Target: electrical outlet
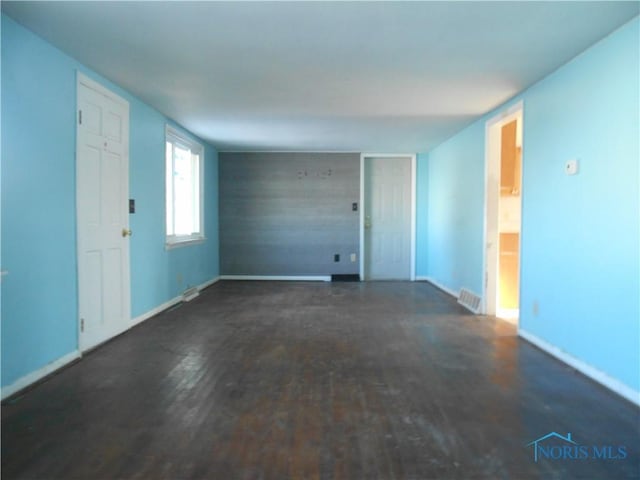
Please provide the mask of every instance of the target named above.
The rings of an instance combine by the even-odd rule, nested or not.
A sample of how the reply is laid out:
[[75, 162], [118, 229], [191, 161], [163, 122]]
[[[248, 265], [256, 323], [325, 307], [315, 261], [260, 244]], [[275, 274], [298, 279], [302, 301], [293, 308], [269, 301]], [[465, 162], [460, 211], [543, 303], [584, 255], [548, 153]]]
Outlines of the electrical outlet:
[[176, 276], [176, 280], [178, 285], [181, 285], [183, 282], [183, 277], [181, 273], [178, 273]]
[[353, 252], [350, 256], [350, 261], [352, 262], [356, 262], [356, 254], [354, 253]]
[[340, 262], [340, 256], [339, 254], [335, 254], [334, 257], [334, 262]]

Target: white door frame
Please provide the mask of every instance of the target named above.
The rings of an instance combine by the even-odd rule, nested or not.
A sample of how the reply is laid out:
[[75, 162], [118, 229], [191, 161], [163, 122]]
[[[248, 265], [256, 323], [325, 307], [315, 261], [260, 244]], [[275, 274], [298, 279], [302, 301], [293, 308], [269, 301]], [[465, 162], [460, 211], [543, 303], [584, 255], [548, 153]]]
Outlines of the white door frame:
[[[523, 126], [524, 104], [521, 100], [487, 121], [485, 127], [485, 195], [484, 204], [483, 269], [484, 274], [482, 304], [482, 313], [486, 315], [495, 315], [497, 308], [496, 302], [497, 294], [499, 231], [498, 225], [499, 219], [500, 181], [500, 164], [501, 130], [502, 126], [518, 118]], [[522, 241], [519, 241], [519, 261], [521, 261], [521, 249]], [[524, 137], [522, 143], [522, 159], [524, 156]], [[521, 168], [521, 178], [525, 169]]]
[[415, 282], [416, 240], [416, 154], [382, 154], [362, 153], [360, 156], [360, 181], [359, 236], [360, 255], [359, 272], [360, 280], [364, 282], [365, 276], [365, 240], [364, 223], [365, 201], [365, 160], [369, 158], [409, 158], [411, 163], [411, 177], [410, 181], [411, 187], [411, 198], [410, 202], [411, 212], [410, 216], [411, 222], [411, 228], [410, 237], [411, 241], [410, 254], [410, 280]]
[[[79, 207], [80, 200], [79, 196], [80, 192], [78, 186], [78, 152], [80, 152], [80, 142], [78, 113], [79, 109], [81, 84], [126, 107], [127, 113], [127, 118], [129, 118], [129, 102], [123, 98], [77, 70], [76, 83], [76, 152], [76, 249], [76, 264], [77, 262], [76, 278], [80, 279], [80, 259], [81, 255], [80, 246], [80, 242], [78, 241], [80, 224], [79, 221], [80, 216]], [[81, 298], [80, 286], [78, 281], [77, 289], [78, 291], [78, 304], [77, 309], [78, 313], [77, 324], [77, 340], [78, 350], [82, 353], [86, 349], [82, 342], [83, 341], [80, 306]], [[128, 285], [129, 289], [125, 292], [126, 298], [124, 302], [128, 309], [127, 315], [128, 321], [123, 331], [131, 327], [130, 270], [130, 249], [125, 272], [129, 276]], [[125, 154], [127, 158], [127, 167], [124, 180], [127, 190], [127, 198], [129, 194], [129, 150], [130, 120], [127, 121], [127, 148]], [[129, 228], [128, 214], [126, 217], [126, 224], [122, 226], [127, 229]], [[120, 333], [122, 332], [115, 332], [110, 338]]]

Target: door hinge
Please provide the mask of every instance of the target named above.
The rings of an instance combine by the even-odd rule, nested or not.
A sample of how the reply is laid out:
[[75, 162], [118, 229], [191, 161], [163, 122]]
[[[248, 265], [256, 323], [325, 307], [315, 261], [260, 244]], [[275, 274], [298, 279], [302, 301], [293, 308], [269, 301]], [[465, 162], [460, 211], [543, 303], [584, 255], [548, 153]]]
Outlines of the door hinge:
[[81, 319], [80, 330], [82, 332], [84, 332], [84, 326], [85, 322], [84, 319]]
[[78, 113], [78, 122], [81, 126], [82, 122], [82, 110], [79, 110]]

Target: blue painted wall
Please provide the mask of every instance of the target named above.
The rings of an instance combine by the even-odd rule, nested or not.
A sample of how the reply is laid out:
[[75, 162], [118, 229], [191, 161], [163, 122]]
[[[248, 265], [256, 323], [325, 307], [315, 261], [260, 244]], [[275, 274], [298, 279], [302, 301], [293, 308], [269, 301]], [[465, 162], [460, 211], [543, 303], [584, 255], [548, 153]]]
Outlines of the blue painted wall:
[[427, 276], [428, 272], [427, 263], [427, 259], [429, 250], [428, 245], [428, 195], [428, 154], [417, 154], [416, 161], [416, 270], [416, 277], [420, 279]]
[[[640, 54], [639, 22], [637, 18], [526, 92], [524, 112], [523, 194], [521, 328], [598, 368], [636, 390], [640, 390], [640, 266], [639, 162]], [[565, 160], [579, 158], [580, 172], [575, 177], [563, 174]], [[533, 313], [533, 302], [539, 303], [539, 315]]]
[[464, 287], [480, 295], [482, 291], [483, 233], [484, 203], [484, 123], [476, 122], [451, 139], [428, 152], [426, 194], [428, 204], [426, 253], [428, 266], [426, 276], [452, 291], [457, 292]]
[[[205, 158], [206, 225], [207, 243], [166, 251], [164, 245], [164, 130], [167, 119], [131, 95], [107, 81], [2, 14], [2, 145], [1, 214], [3, 268], [12, 272], [2, 281], [2, 386], [9, 385], [18, 379], [77, 349], [77, 281], [75, 191], [75, 137], [76, 69], [92, 77], [130, 102], [130, 196], [136, 199], [137, 213], [131, 216], [131, 265], [132, 317], [138, 316], [175, 297], [188, 286], [199, 284], [218, 276], [217, 153], [212, 147], [206, 145]], [[182, 285], [176, 280], [179, 273], [183, 279]]]
[[[524, 101], [523, 142], [523, 200], [520, 328], [555, 346], [636, 390], [640, 391], [640, 194], [639, 189], [640, 21], [636, 18], [506, 104], [494, 110], [428, 154], [428, 247], [427, 275], [454, 291], [465, 285], [481, 293], [482, 282], [485, 121], [517, 101]], [[565, 176], [563, 169], [565, 160], [579, 158], [581, 171], [575, 176]], [[539, 304], [539, 313], [534, 315], [533, 302]]]

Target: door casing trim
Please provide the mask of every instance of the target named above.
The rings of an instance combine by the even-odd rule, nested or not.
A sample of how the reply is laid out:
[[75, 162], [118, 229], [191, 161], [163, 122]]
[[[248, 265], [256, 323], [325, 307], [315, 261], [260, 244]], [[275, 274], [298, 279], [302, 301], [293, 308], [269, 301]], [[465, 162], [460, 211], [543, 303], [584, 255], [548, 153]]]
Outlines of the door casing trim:
[[[76, 259], [77, 319], [77, 348], [80, 353], [86, 349], [82, 342], [81, 319], [80, 304], [81, 300], [80, 293], [80, 258], [81, 254], [80, 250], [79, 233], [79, 206], [78, 173], [78, 153], [80, 150], [79, 140], [80, 142], [78, 113], [80, 107], [79, 103], [81, 85], [93, 90], [119, 104], [126, 107], [128, 119], [127, 126], [128, 130], [127, 135], [127, 142], [125, 155], [127, 159], [126, 184], [129, 191], [129, 173], [130, 137], [130, 105], [127, 100], [81, 72], [82, 71], [76, 70], [76, 95], [75, 122], [75, 141], [76, 145], [75, 160], [75, 186], [76, 190], [75, 195], [75, 225]], [[129, 287], [128, 298], [129, 310], [131, 307], [131, 276], [130, 272], [131, 264], [130, 250], [129, 252], [129, 259], [126, 272], [129, 277]], [[131, 327], [131, 310], [127, 314], [128, 320], [124, 330], [116, 332], [108, 338], [114, 337]], [[125, 228], [129, 228], [128, 220]]]
[[[500, 167], [500, 153], [494, 149], [500, 146], [495, 144], [495, 133], [505, 124], [517, 118], [524, 124], [524, 102], [520, 100], [486, 121], [485, 126], [485, 163], [483, 225], [483, 241], [482, 292], [481, 313], [485, 315], [495, 315], [497, 307], [498, 253], [499, 231], [498, 225], [499, 189], [499, 179], [496, 175]], [[519, 261], [522, 262], [522, 226], [521, 229], [519, 247]], [[523, 130], [522, 147], [522, 164], [524, 165], [524, 132]], [[494, 254], [489, 259], [489, 248], [495, 245]], [[519, 269], [519, 284], [521, 289], [521, 269]], [[521, 171], [521, 186], [524, 173], [524, 166]], [[521, 226], [522, 224], [522, 203], [521, 205]], [[490, 187], [496, 188], [490, 191]], [[491, 228], [493, 224], [495, 231]]]
[[411, 166], [411, 176], [410, 183], [411, 187], [410, 204], [411, 211], [410, 216], [411, 229], [410, 234], [411, 245], [410, 248], [410, 281], [415, 281], [416, 264], [416, 169], [416, 154], [396, 154], [362, 153], [360, 156], [360, 173], [359, 228], [359, 250], [360, 254], [359, 271], [360, 280], [365, 281], [365, 258], [364, 225], [365, 199], [365, 166], [367, 158], [409, 158]]

